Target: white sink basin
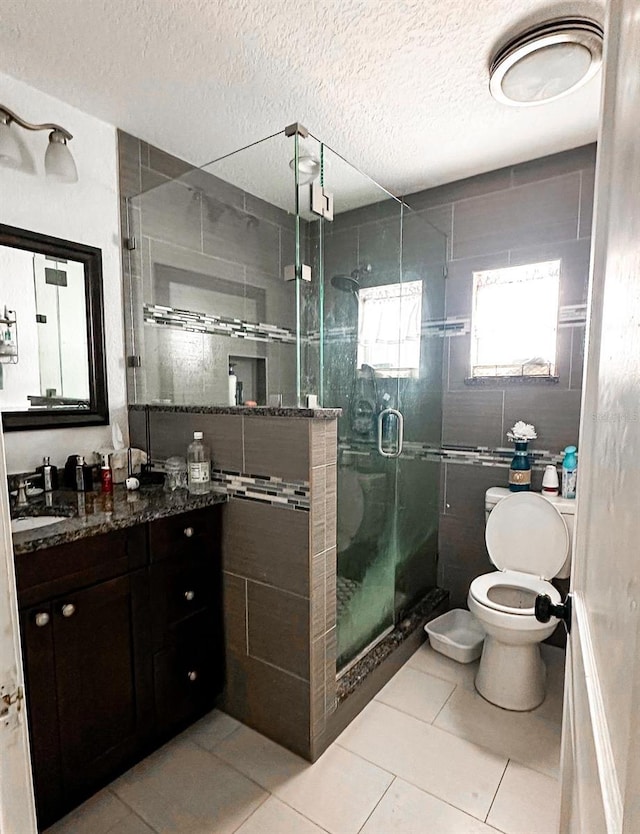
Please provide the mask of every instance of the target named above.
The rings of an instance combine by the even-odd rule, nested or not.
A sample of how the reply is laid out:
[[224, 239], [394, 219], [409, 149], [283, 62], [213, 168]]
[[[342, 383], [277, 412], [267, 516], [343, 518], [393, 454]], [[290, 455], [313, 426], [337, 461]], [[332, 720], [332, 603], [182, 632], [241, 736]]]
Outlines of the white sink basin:
[[21, 517], [11, 520], [11, 529], [12, 533], [19, 533], [57, 523], [66, 520], [66, 516], [39, 516], [37, 517]]

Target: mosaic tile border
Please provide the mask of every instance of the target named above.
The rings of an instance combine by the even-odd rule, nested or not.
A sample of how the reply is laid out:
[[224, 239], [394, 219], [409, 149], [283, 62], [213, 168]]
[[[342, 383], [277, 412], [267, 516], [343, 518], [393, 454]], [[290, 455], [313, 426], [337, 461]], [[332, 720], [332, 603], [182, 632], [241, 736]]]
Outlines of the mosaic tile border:
[[[211, 469], [211, 482], [215, 492], [221, 493], [234, 498], [256, 501], [296, 511], [310, 512], [310, 483], [306, 481], [286, 481], [280, 478], [263, 475], [250, 475], [233, 471]], [[164, 460], [152, 460], [152, 467], [154, 471], [164, 471]]]
[[[292, 344], [296, 344], [296, 333], [291, 329], [269, 324], [249, 322], [240, 319], [173, 308], [161, 305], [145, 303], [143, 307], [144, 322], [149, 325], [203, 333], [253, 341]], [[426, 337], [435, 337], [462, 336], [471, 333], [471, 318], [462, 316], [452, 316], [441, 319], [433, 320], [422, 323], [421, 334]], [[586, 323], [586, 304], [562, 306], [558, 311], [558, 328], [582, 326]], [[356, 328], [345, 326], [325, 328], [324, 337], [327, 342], [337, 342], [358, 337]], [[320, 340], [320, 331], [316, 329], [309, 332], [302, 340], [308, 344], [318, 344]]]
[[152, 325], [170, 327], [181, 330], [227, 336], [233, 338], [264, 342], [270, 342], [296, 344], [296, 333], [288, 328], [262, 323], [254, 323], [235, 318], [195, 312], [145, 303], [143, 307], [144, 323]]
[[267, 503], [293, 510], [310, 512], [310, 484], [306, 481], [287, 481], [274, 477], [249, 475], [221, 470], [211, 470], [212, 482], [225, 491], [230, 497]]
[[[419, 460], [435, 462], [446, 461], [447, 463], [489, 466], [508, 468], [514, 453], [512, 447], [499, 447], [491, 449], [487, 447], [473, 447], [441, 446], [425, 443], [406, 441], [403, 445], [403, 450], [399, 460]], [[543, 469], [548, 464], [561, 465], [563, 458], [562, 454], [557, 454], [547, 450], [534, 449], [529, 452], [532, 468], [537, 469]], [[340, 441], [338, 445], [338, 452], [364, 457], [371, 455], [377, 456], [378, 452], [373, 443], [366, 443], [356, 444]]]

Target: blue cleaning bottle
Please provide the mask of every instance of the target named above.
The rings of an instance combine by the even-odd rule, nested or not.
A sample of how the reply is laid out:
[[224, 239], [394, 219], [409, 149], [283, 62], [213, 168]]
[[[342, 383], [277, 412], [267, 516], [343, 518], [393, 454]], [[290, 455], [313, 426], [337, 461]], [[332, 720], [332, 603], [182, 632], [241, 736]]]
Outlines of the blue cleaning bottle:
[[564, 449], [564, 455], [562, 467], [562, 498], [576, 499], [577, 463], [576, 446], [569, 446]]

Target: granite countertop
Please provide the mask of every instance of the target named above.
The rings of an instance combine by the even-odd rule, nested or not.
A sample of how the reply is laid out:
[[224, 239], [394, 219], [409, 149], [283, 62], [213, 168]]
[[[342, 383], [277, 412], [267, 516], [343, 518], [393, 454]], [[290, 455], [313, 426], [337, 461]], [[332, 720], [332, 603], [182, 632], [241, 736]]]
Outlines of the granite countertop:
[[[214, 489], [206, 495], [193, 495], [184, 490], [166, 493], [161, 486], [142, 486], [138, 491], [127, 491], [123, 486], [115, 486], [113, 495], [105, 495], [99, 492], [79, 494], [70, 490], [59, 490], [51, 493], [48, 500], [43, 495], [29, 499], [29, 507], [17, 508], [11, 503], [11, 518], [59, 515], [66, 516], [63, 521], [19, 533], [13, 533], [14, 555], [20, 555], [120, 529], [225, 502], [227, 498], [225, 493]], [[84, 495], [84, 508], [81, 502]]]
[[213, 405], [209, 406], [199, 405], [146, 404], [129, 404], [129, 411], [143, 411], [147, 409], [151, 411], [214, 414], [238, 415], [256, 417], [281, 417], [330, 420], [339, 418], [342, 413], [342, 408], [320, 408], [272, 406], [231, 406]]

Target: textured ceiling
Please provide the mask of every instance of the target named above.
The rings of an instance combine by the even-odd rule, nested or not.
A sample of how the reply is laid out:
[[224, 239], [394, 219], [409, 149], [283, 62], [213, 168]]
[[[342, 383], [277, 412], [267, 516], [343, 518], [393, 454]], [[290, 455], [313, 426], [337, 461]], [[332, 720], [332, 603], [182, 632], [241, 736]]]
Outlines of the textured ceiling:
[[[508, 108], [493, 101], [488, 92], [487, 63], [496, 44], [522, 27], [563, 13], [584, 14], [603, 20], [604, 0], [550, 3], [539, 0], [321, 0], [48, 0], [2, 0], [0, 20], [0, 70], [199, 165], [279, 130], [297, 120], [394, 193], [402, 194], [586, 143], [596, 139], [600, 76], [566, 99], [534, 108]], [[32, 121], [48, 120], [47, 113], [22, 113], [20, 101], [4, 101], [0, 85], [0, 101]]]

